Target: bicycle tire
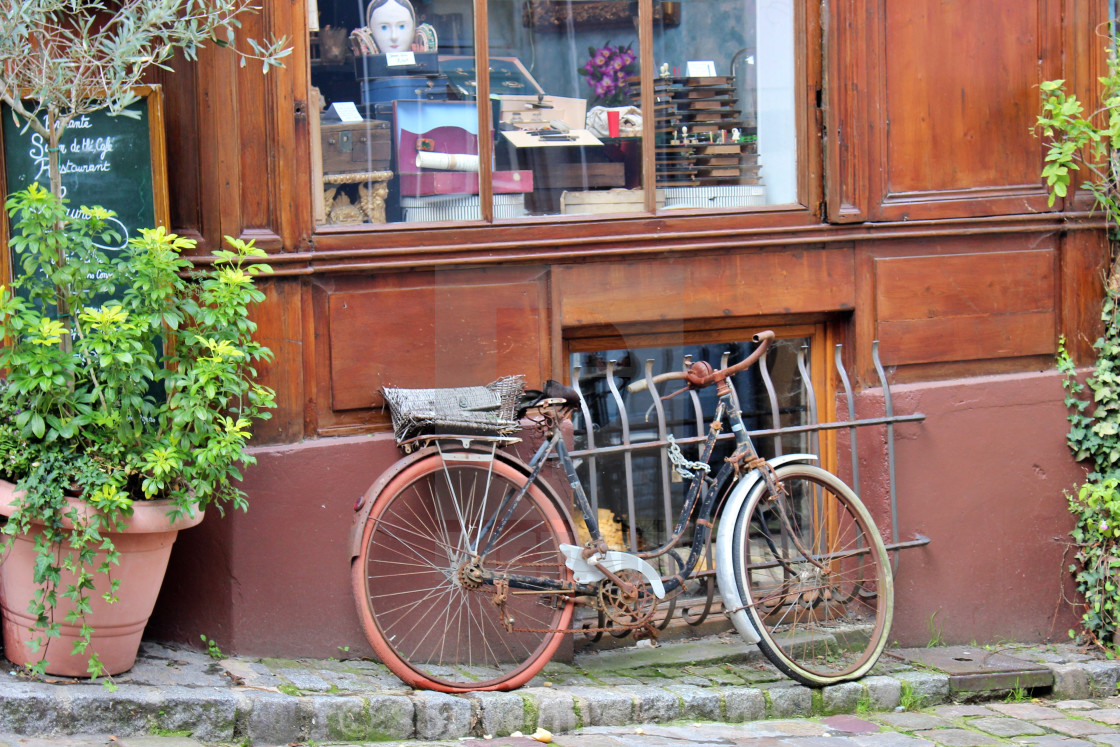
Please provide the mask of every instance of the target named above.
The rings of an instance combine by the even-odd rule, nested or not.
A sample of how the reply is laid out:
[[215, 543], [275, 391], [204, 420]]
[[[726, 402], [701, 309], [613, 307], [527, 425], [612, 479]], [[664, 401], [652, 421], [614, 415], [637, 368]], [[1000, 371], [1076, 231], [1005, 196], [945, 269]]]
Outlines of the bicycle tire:
[[[739, 597], [759, 638], [758, 646], [780, 671], [803, 684], [818, 687], [861, 678], [869, 672], [885, 648], [893, 615], [893, 579], [888, 555], [872, 518], [853, 491], [835, 475], [809, 464], [789, 464], [774, 470], [787, 494], [770, 500], [766, 487], [756, 490], [737, 515], [732, 547], [734, 576]], [[793, 541], [795, 535], [808, 554], [799, 551]]]
[[[352, 565], [352, 583], [362, 627], [378, 658], [395, 674], [412, 687], [455, 693], [482, 690], [508, 690], [525, 684], [545, 666], [555, 652], [572, 617], [573, 601], [569, 596], [510, 593], [503, 609], [494, 603], [495, 587], [464, 576], [471, 540], [480, 547], [481, 530], [494, 515], [502, 498], [523, 486], [526, 477], [511, 465], [480, 453], [430, 455], [405, 468], [378, 495], [363, 529], [360, 550]], [[535, 484], [521, 500], [480, 567], [486, 570], [562, 580], [571, 578], [558, 545], [574, 542], [574, 533], [563, 509]], [[513, 627], [548, 630], [536, 633], [507, 631], [500, 618], [501, 608], [513, 619]], [[490, 527], [490, 537], [500, 520]]]

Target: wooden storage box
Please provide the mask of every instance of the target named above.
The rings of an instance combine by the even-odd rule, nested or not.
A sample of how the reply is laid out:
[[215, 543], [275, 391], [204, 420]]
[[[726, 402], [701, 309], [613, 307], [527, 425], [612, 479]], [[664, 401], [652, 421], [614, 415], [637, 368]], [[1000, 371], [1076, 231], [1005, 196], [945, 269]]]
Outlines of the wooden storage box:
[[321, 132], [323, 170], [324, 174], [385, 171], [390, 169], [391, 155], [391, 141], [389, 123], [381, 120], [365, 120], [361, 122], [341, 123], [321, 123]]

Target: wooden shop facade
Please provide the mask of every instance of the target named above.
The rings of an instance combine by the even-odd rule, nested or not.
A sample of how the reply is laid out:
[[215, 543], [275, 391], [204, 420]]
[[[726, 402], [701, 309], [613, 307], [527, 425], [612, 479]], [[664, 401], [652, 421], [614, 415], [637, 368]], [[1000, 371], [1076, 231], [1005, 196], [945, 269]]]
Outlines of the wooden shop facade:
[[[924, 646], [935, 614], [946, 642], [1064, 637], [1073, 615], [1060, 605], [1069, 518], [1063, 495], [1083, 474], [1066, 449], [1063, 392], [1053, 361], [1061, 334], [1080, 365], [1091, 361], [1108, 250], [1102, 220], [1082, 195], [1049, 205], [1040, 176], [1044, 146], [1033, 130], [1041, 81], [1061, 78], [1089, 99], [1105, 63], [1107, 0], [831, 0], [420, 0], [395, 6], [413, 42], [398, 50], [380, 34], [380, 9], [359, 0], [263, 0], [263, 10], [244, 22], [252, 36], [286, 35], [294, 48], [284, 67], [267, 73], [215, 48], [160, 78], [170, 228], [198, 240], [202, 257], [229, 235], [257, 241], [275, 269], [257, 314], [262, 341], [276, 353], [262, 376], [278, 393], [279, 409], [256, 430], [256, 465], [245, 474], [251, 510], [214, 518], [180, 536], [149, 636], [197, 642], [200, 631], [233, 654], [326, 656], [368, 651], [351, 601], [348, 542], [355, 501], [398, 456], [378, 387], [478, 385], [509, 374], [570, 380], [574, 364], [601, 377], [605, 360], [717, 356], [765, 327], [824, 362], [840, 342], [860, 414], [878, 413], [882, 396], [871, 357], [874, 340], [891, 381], [896, 412], [923, 412], [925, 421], [898, 426], [895, 454], [899, 525], [932, 541], [904, 554], [898, 571], [894, 641]], [[813, 365], [815, 392], [837, 410], [839, 383], [829, 367]], [[880, 506], [887, 486], [875, 477], [862, 485], [866, 503]], [[825, 438], [826, 461], [842, 469], [843, 445]], [[777, 389], [793, 385], [795, 366], [775, 368]], [[881, 474], [882, 452], [871, 451], [866, 469]]]

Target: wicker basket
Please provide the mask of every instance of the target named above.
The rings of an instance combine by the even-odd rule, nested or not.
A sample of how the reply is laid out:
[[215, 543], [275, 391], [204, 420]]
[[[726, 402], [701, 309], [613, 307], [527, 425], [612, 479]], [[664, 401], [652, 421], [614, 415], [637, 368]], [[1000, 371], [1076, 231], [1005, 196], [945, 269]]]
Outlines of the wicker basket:
[[383, 387], [381, 391], [390, 409], [395, 436], [398, 443], [420, 435], [443, 433], [454, 435], [504, 435], [520, 429], [515, 415], [524, 386], [524, 377], [519, 375], [501, 378], [484, 386], [426, 389], [411, 389]]

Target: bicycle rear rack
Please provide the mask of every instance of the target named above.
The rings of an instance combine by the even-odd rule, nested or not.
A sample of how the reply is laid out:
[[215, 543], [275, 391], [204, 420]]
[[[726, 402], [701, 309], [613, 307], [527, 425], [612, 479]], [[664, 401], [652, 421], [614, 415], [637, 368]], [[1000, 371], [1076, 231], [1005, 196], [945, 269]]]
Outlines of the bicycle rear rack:
[[[779, 401], [765, 357], [759, 363], [760, 377], [764, 385], [772, 427], [748, 431], [754, 441], [770, 438], [776, 456], [783, 453], [782, 437], [791, 434], [805, 434], [810, 453], [819, 454], [819, 433], [823, 431], [847, 431], [851, 456], [851, 474], [846, 481], [860, 495], [858, 429], [870, 427], [885, 427], [889, 494], [890, 536], [880, 527], [897, 572], [899, 550], [927, 545], [931, 540], [921, 535], [906, 541], [899, 540], [895, 462], [895, 424], [924, 421], [924, 414], [896, 415], [886, 374], [879, 357], [879, 343], [875, 341], [872, 347], [872, 356], [883, 399], [884, 416], [856, 419], [855, 396], [841, 355], [842, 345], [835, 345], [833, 364], [840, 380], [849, 419], [845, 421], [819, 422], [816, 397], [808, 367], [807, 345], [797, 351], [797, 364], [803, 388], [805, 423], [783, 426]], [[671, 527], [676, 518], [672, 503], [669, 455], [669, 427], [663, 402], [655, 397], [650, 408], [657, 416], [648, 429], [656, 433], [654, 438], [632, 439], [629, 413], [616, 381], [617, 361], [609, 360], [606, 367], [605, 380], [617, 415], [618, 427], [614, 443], [596, 443], [600, 425], [594, 422], [581, 382], [582, 368], [574, 366], [571, 375], [572, 386], [580, 393], [583, 428], [576, 431], [587, 447], [571, 451], [572, 459], [588, 461], [588, 475], [599, 476], [600, 460], [622, 458], [627, 510], [625, 532], [629, 549], [635, 553], [639, 548], [633, 457], [656, 450], [659, 455], [661, 492], [665, 526]], [[679, 616], [691, 625], [699, 625], [710, 615], [716, 598], [714, 571], [708, 570], [695, 574], [704, 586], [699, 595], [683, 606]], [[674, 439], [677, 444], [684, 446], [701, 442], [707, 430], [698, 393], [693, 391], [689, 393], [697, 436]], [[593, 510], [599, 510], [599, 480], [594, 477], [585, 481]], [[676, 603], [674, 599], [667, 604], [658, 626], [664, 628], [672, 617]], [[647, 379], [653, 375], [653, 360], [646, 360], [644, 369]], [[726, 352], [719, 367], [729, 365]], [[686, 359], [681, 363], [685, 368], [691, 362]], [[709, 547], [708, 569], [712, 567]]]

